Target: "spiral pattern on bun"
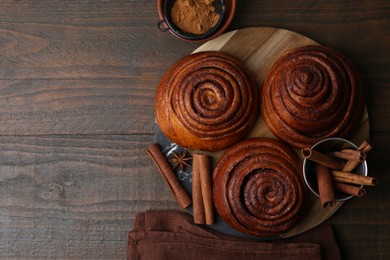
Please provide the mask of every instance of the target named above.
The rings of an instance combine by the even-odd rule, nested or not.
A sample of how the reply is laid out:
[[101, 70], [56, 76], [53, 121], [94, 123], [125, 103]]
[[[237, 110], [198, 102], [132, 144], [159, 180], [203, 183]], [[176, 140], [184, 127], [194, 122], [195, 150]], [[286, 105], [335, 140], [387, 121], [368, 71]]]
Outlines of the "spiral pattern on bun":
[[163, 133], [172, 141], [184, 147], [188, 148], [212, 151], [220, 150], [233, 144], [244, 137], [252, 127], [257, 117], [258, 106], [257, 89], [247, 71], [239, 61], [232, 57], [221, 52], [201, 52], [184, 57], [171, 67], [164, 76], [157, 90], [155, 105], [157, 122]]
[[253, 138], [242, 141], [226, 150], [218, 162], [213, 174], [213, 195], [215, 206], [222, 219], [234, 229], [247, 234], [266, 237], [279, 235], [289, 230], [297, 223], [304, 200], [304, 187], [301, 172], [300, 160], [295, 152], [279, 141], [266, 138]]
[[364, 107], [363, 93], [359, 78], [351, 62], [340, 53], [328, 47], [316, 46], [308, 46], [289, 51], [276, 61], [264, 82], [261, 95], [262, 100], [261, 111], [266, 124], [274, 135], [296, 148], [309, 147], [322, 139], [337, 136], [341, 137], [347, 135], [357, 126], [361, 119]]

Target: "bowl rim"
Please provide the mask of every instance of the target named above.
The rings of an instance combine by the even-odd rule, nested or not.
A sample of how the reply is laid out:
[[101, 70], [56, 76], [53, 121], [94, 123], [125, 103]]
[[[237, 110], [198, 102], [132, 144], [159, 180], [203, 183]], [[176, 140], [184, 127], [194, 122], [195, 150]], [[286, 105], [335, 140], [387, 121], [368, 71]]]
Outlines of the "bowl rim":
[[[344, 138], [338, 137], [329, 137], [331, 138], [326, 138], [321, 140], [312, 146], [311, 149], [314, 149], [320, 145], [324, 143], [329, 141], [334, 140], [342, 141], [349, 144], [354, 147], [355, 150], [359, 147], [351, 141]], [[310, 191], [318, 197], [319, 197], [319, 194], [310, 184], [307, 178], [306, 167], [309, 160], [305, 158], [304, 158], [302, 168], [304, 180], [306, 184], [306, 185], [310, 190]], [[339, 202], [348, 200], [354, 197], [353, 195], [346, 195], [341, 198], [336, 198], [336, 201]], [[366, 161], [360, 163], [363, 164], [363, 176], [367, 176], [368, 174], [368, 166]], [[363, 188], [364, 185], [359, 186]]]
[[225, 18], [225, 14], [226, 8], [222, 7], [226, 5], [224, 0], [216, 0], [214, 1], [219, 1], [222, 6], [221, 12], [218, 20], [217, 23], [206, 32], [202, 34], [192, 34], [181, 30], [173, 21], [171, 15], [167, 10], [168, 9], [172, 8], [171, 4], [174, 4], [174, 2], [170, 2], [166, 0], [164, 2], [164, 20], [160, 22], [165, 22], [171, 31], [178, 35], [178, 36], [187, 40], [201, 40], [209, 37], [215, 33], [219, 28], [222, 24]]
[[[202, 42], [210, 40], [217, 37], [218, 36], [225, 32], [226, 30], [230, 25], [234, 18], [237, 4], [237, 0], [224, 0], [225, 4], [224, 18], [222, 19], [221, 23], [216, 31], [208, 37], [207, 37], [200, 39], [187, 39], [180, 36], [180, 35], [169, 29], [167, 30], [171, 33], [176, 37], [182, 40], [189, 42]], [[157, 0], [157, 9], [158, 15], [160, 19], [158, 26], [160, 29], [160, 24], [164, 19], [165, 15], [164, 14], [164, 6], [165, 0]]]

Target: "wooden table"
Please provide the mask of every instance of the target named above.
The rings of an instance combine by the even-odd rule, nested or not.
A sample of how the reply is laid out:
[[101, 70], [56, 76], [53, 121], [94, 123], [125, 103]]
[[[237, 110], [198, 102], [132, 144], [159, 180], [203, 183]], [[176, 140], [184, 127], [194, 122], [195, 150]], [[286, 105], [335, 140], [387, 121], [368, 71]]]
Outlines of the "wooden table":
[[[196, 49], [200, 44], [180, 41], [168, 33], [162, 33], [157, 30], [158, 19], [155, 1], [63, 1], [55, 0], [29, 1], [0, 1], [0, 258], [33, 259], [126, 259], [127, 231], [131, 229], [136, 214], [147, 209], [180, 209], [146, 154], [146, 148], [153, 142], [154, 100], [155, 89], [164, 72], [178, 59]], [[333, 225], [344, 259], [384, 259], [390, 256], [390, 176], [387, 164], [390, 160], [390, 47], [390, 4], [386, 0], [292, 1], [259, 1], [239, 0], [236, 16], [229, 30], [258, 26], [268, 26], [292, 30], [345, 53], [358, 67], [364, 82], [370, 120], [371, 140], [376, 148], [369, 156], [369, 174], [379, 178], [379, 186], [368, 189], [366, 197], [349, 201], [326, 222]]]

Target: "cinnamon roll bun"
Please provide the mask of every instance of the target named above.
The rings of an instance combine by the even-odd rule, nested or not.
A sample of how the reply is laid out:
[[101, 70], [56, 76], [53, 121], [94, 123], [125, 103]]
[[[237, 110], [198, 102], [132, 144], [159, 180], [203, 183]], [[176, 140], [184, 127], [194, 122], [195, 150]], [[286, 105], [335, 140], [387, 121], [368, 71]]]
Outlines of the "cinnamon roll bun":
[[349, 60], [336, 50], [321, 46], [308, 46], [289, 51], [276, 61], [264, 82], [261, 95], [262, 104], [261, 110], [265, 123], [274, 135], [296, 148], [309, 147], [322, 139], [337, 136], [342, 137], [348, 135], [360, 122], [364, 108], [364, 102], [362, 86], [355, 69]]
[[246, 136], [256, 121], [258, 106], [257, 88], [247, 71], [241, 62], [230, 56], [221, 52], [202, 52], [186, 56], [173, 65], [165, 74], [158, 87], [155, 100], [155, 108], [157, 123], [164, 134], [172, 141], [186, 148], [210, 151], [217, 151], [230, 146]]
[[241, 232], [252, 235], [266, 237], [279, 235], [291, 229], [298, 222], [305, 195], [300, 159], [292, 149], [275, 139], [261, 138], [253, 138], [242, 141], [226, 150], [218, 162], [213, 172], [213, 197], [216, 209], [223, 220], [233, 228]]

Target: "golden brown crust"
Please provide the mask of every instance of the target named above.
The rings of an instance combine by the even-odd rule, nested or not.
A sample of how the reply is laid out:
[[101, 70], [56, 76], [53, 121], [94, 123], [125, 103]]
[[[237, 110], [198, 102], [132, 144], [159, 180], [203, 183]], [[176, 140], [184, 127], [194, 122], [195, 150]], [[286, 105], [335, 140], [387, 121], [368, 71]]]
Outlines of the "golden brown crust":
[[228, 149], [219, 160], [213, 174], [213, 197], [216, 209], [225, 222], [237, 230], [248, 234], [266, 237], [279, 235], [289, 230], [297, 223], [304, 200], [304, 187], [300, 160], [295, 152], [278, 140], [264, 138], [253, 138], [244, 140]]
[[163, 77], [157, 90], [155, 105], [157, 123], [164, 134], [172, 141], [186, 148], [214, 151], [228, 147], [240, 140], [250, 131], [257, 117], [258, 105], [257, 89], [245, 68], [238, 60], [221, 52], [201, 52], [184, 57], [172, 66]]
[[321, 46], [308, 46], [289, 51], [276, 61], [263, 84], [261, 96], [262, 100], [261, 111], [265, 122], [273, 134], [290, 145], [297, 148], [309, 147], [322, 139], [335, 136], [344, 137], [356, 128], [361, 119], [364, 108], [363, 90], [358, 76], [351, 62], [340, 53], [330, 48]]

